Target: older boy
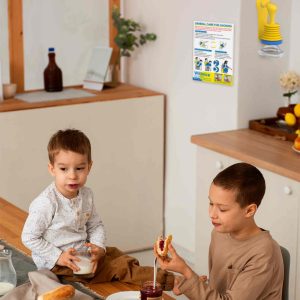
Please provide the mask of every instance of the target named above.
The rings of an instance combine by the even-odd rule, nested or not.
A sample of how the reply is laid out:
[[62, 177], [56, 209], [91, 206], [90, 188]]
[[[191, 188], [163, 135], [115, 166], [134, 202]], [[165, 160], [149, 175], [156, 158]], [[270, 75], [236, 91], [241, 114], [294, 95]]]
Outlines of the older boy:
[[265, 192], [265, 181], [260, 171], [253, 166], [246, 163], [237, 163], [220, 172], [214, 179], [209, 190], [209, 214], [213, 227], [209, 255], [209, 278], [208, 282], [202, 277], [198, 277], [179, 255], [170, 244], [169, 249], [172, 258], [163, 260], [158, 257], [158, 261], [163, 269], [180, 273], [184, 276], [176, 281], [174, 292], [178, 294], [183, 293], [191, 300], [212, 299], [255, 300], [271, 299], [282, 300], [283, 270], [283, 262], [279, 245], [273, 240], [269, 232], [258, 227], [255, 222], [254, 216]]
[[[51, 138], [48, 144], [48, 153], [49, 159], [48, 170], [55, 180], [30, 204], [29, 214], [24, 226], [22, 234], [22, 241], [32, 252], [32, 258], [39, 269], [49, 269], [56, 274], [69, 280], [95, 283], [116, 280], [140, 284], [145, 281], [153, 279], [153, 267], [147, 267], [139, 266], [139, 262], [132, 257], [125, 255], [115, 247], [105, 247], [105, 234], [103, 224], [95, 209], [92, 191], [85, 186], [92, 164], [90, 141], [84, 133], [75, 129], [57, 131]], [[84, 245], [91, 247], [92, 260], [94, 264], [93, 271], [94, 275], [92, 279], [88, 278], [77, 278], [73, 276], [73, 271], [80, 271], [76, 263], [79, 259], [76, 255], [76, 251]], [[162, 285], [167, 291], [173, 287], [174, 278], [173, 274], [159, 269], [158, 280]]]

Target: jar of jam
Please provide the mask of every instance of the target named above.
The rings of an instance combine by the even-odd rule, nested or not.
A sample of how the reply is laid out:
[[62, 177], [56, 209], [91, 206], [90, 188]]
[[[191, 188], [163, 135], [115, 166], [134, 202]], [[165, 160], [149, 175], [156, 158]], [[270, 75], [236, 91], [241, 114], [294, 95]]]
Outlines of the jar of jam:
[[155, 288], [154, 286], [154, 282], [152, 281], [148, 281], [144, 283], [143, 283], [142, 287], [140, 291], [141, 296], [141, 300], [162, 300], [162, 295], [163, 291], [160, 284], [158, 283], [155, 284]]

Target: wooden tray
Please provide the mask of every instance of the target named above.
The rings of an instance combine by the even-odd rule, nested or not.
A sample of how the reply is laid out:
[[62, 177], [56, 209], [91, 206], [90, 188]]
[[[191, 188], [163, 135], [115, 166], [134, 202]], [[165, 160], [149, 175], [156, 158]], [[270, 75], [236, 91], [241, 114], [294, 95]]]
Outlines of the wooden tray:
[[294, 141], [297, 136], [294, 132], [295, 132], [295, 129], [291, 127], [288, 127], [283, 121], [278, 118], [265, 118], [267, 119], [250, 120], [249, 123], [249, 128], [266, 134], [274, 136], [276, 138], [284, 140], [293, 141]]

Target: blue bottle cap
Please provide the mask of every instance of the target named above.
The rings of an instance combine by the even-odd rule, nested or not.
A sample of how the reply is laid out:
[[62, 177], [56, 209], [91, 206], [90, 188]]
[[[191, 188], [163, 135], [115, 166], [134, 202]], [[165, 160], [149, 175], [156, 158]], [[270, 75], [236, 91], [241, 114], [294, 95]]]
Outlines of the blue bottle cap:
[[54, 52], [55, 50], [55, 48], [51, 47], [53, 48], [48, 48], [49, 53], [50, 52]]

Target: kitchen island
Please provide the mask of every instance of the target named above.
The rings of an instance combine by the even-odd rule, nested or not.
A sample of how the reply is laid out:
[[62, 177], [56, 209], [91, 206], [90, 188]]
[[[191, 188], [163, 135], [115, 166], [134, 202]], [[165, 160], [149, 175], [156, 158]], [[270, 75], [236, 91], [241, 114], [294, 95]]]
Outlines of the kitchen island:
[[268, 135], [248, 129], [237, 130], [196, 135], [192, 136], [191, 140], [197, 147], [197, 187], [196, 220], [196, 271], [200, 274], [204, 274], [208, 271], [207, 256], [210, 239], [211, 225], [208, 216], [208, 202], [207, 197], [210, 184], [215, 175], [225, 168], [234, 163], [243, 161], [254, 165], [259, 168], [266, 180], [266, 194], [258, 210], [255, 218], [258, 225], [263, 228], [269, 230], [275, 240], [289, 251], [290, 255], [289, 290], [289, 299], [300, 299], [300, 288], [299, 284], [300, 276], [300, 194], [300, 154], [295, 152], [292, 148], [292, 142], [280, 140]]

